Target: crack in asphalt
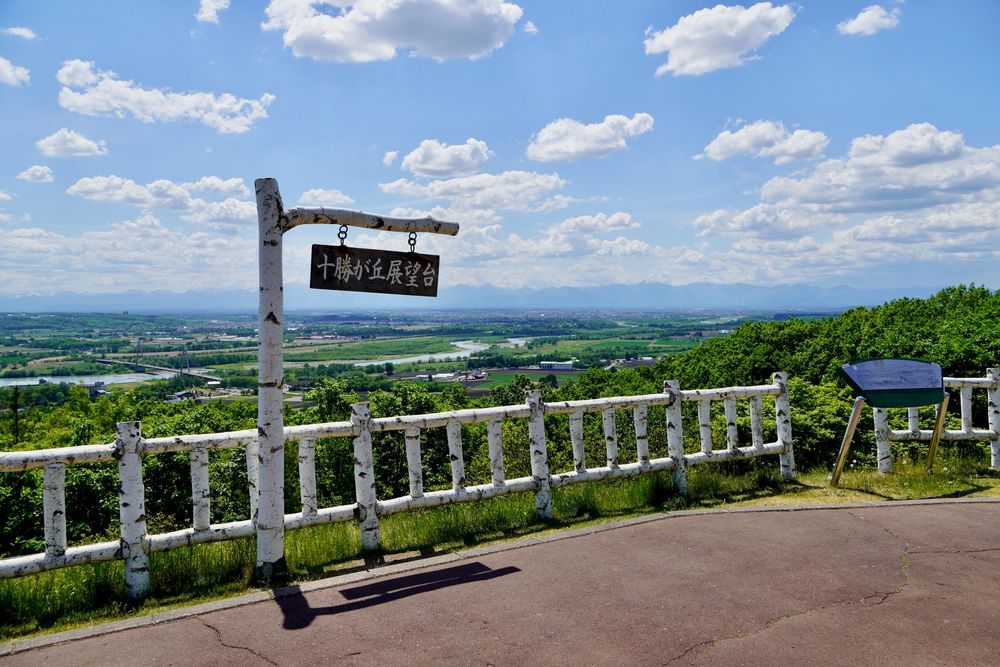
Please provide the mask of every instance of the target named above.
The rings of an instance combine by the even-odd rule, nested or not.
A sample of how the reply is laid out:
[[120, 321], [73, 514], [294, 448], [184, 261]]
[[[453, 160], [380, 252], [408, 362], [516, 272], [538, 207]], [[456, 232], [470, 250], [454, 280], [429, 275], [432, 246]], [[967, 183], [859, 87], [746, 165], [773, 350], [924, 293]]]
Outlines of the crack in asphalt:
[[[903, 549], [901, 555], [904, 580], [894, 591], [886, 592], [880, 591], [857, 600], [846, 600], [835, 602], [769, 619], [759, 628], [746, 632], [703, 641], [691, 646], [681, 653], [667, 660], [663, 664], [668, 665], [682, 659], [692, 653], [707, 646], [720, 644], [725, 641], [738, 640], [753, 636], [767, 630], [774, 625], [785, 620], [833, 608], [865, 604], [876, 606], [883, 604], [892, 597], [902, 592], [911, 582], [909, 557], [910, 553], [933, 553], [931, 552], [911, 552], [909, 543], [900, 535], [883, 525], [847, 510], [849, 515], [876, 527], [886, 532], [902, 545]], [[986, 549], [981, 551], [996, 551], [1000, 549]]]
[[919, 554], [969, 554], [993, 552], [1000, 551], [1000, 548], [986, 548], [982, 549], [970, 549], [962, 550], [964, 549], [950, 550], [928, 550], [910, 551], [909, 553], [914, 555]]
[[246, 646], [228, 644], [223, 640], [221, 631], [216, 627], [209, 623], [200, 616], [195, 616], [203, 625], [214, 632], [220, 645], [227, 648], [245, 651], [275, 667], [279, 667], [278, 663]]

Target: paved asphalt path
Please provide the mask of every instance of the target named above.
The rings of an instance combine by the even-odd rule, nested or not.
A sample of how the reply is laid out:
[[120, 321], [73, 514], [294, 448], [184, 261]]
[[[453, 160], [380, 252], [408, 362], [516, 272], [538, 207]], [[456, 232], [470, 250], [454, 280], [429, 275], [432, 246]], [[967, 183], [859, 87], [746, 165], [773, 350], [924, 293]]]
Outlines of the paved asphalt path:
[[296, 592], [233, 608], [216, 605], [188, 610], [188, 616], [118, 631], [31, 649], [31, 642], [6, 646], [2, 665], [438, 665], [1000, 665], [1000, 503], [948, 502], [784, 511], [679, 513], [489, 548], [431, 560], [432, 565], [398, 564]]

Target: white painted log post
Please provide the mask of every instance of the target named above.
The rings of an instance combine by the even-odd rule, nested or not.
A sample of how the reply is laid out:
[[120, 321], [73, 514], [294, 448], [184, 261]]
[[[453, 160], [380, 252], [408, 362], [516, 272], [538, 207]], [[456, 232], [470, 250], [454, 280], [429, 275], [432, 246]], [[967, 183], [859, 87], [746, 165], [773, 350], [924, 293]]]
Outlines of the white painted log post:
[[198, 446], [191, 449], [190, 458], [192, 494], [192, 509], [193, 529], [199, 531], [208, 529], [210, 525], [210, 503], [209, 452], [206, 447]]
[[258, 456], [259, 462], [256, 521], [256, 579], [263, 582], [286, 578], [287, 572], [284, 556], [284, 440], [282, 406], [283, 368], [283, 273], [282, 265], [283, 207], [276, 180], [272, 178], [255, 179], [259, 231], [258, 394]]
[[675, 463], [673, 474], [674, 483], [680, 495], [687, 495], [687, 487], [686, 460], [684, 456], [684, 440], [682, 420], [682, 402], [678, 380], [667, 380], [664, 384], [664, 392], [673, 394], [673, 401], [666, 408], [668, 451], [669, 457], [673, 459]]
[[535, 498], [536, 511], [539, 517], [550, 520], [553, 516], [552, 499], [547, 460], [547, 450], [544, 419], [544, 407], [540, 390], [526, 390], [526, 400], [529, 410], [529, 419], [528, 424], [531, 470], [536, 485]]
[[606, 445], [606, 461], [609, 468], [614, 469], [619, 467], [619, 458], [617, 437], [616, 430], [616, 419], [615, 410], [613, 407], [602, 410], [602, 423]]
[[960, 392], [961, 428], [963, 432], [968, 433], [972, 432], [972, 396], [973, 386], [962, 386]]
[[146, 518], [144, 504], [144, 490], [140, 449], [141, 443], [140, 422], [123, 422], [116, 425], [117, 434], [114, 453], [118, 466], [120, 490], [119, 506], [120, 510], [120, 556], [124, 562], [126, 594], [130, 600], [140, 600], [148, 594], [150, 582], [147, 554], [145, 550], [146, 530]]
[[762, 416], [762, 400], [760, 395], [754, 395], [749, 398], [752, 446], [758, 450], [763, 449], [764, 444]]
[[412, 427], [406, 429], [404, 433], [405, 452], [407, 461], [409, 488], [411, 498], [419, 498], [424, 496], [423, 489], [422, 460], [420, 446], [420, 428]]
[[698, 401], [697, 405], [699, 422], [699, 430], [701, 450], [705, 455], [712, 456], [713, 444], [711, 426], [711, 403], [709, 399], [703, 399]]
[[357, 516], [361, 537], [362, 549], [367, 552], [378, 552], [381, 547], [379, 519], [377, 513], [377, 497], [373, 464], [371, 431], [370, 430], [370, 411], [367, 403], [356, 403], [351, 406], [352, 411], [351, 418], [352, 426], [357, 433], [353, 440], [356, 500], [358, 504]]
[[45, 466], [43, 476], [43, 498], [45, 553], [47, 558], [56, 558], [65, 554], [67, 544], [66, 531], [65, 496], [65, 465], [61, 463], [55, 463]]
[[576, 411], [570, 414], [570, 419], [569, 424], [575, 471], [579, 473], [586, 472], [587, 468], [586, 464], [584, 434], [584, 415], [583, 411]]
[[451, 466], [453, 490], [460, 494], [465, 492], [465, 483], [464, 460], [462, 448], [462, 440], [461, 423], [453, 419], [447, 423], [446, 428], [447, 439], [449, 450], [449, 457]]
[[299, 476], [301, 510], [303, 517], [312, 517], [317, 515], [317, 500], [315, 458], [315, 439], [311, 437], [303, 437], [298, 442], [298, 451], [297, 460]]
[[991, 446], [991, 468], [995, 470], [1000, 470], [1000, 369], [996, 368], [989, 368], [986, 373], [993, 383], [988, 390], [988, 407], [989, 429], [993, 432], [994, 436], [990, 442]]
[[501, 486], [505, 484], [505, 477], [503, 457], [502, 436], [502, 418], [494, 418], [489, 421], [487, 426], [488, 448], [491, 470], [492, 483], [497, 486]]
[[788, 391], [788, 376], [786, 372], [775, 372], [772, 377], [773, 383], [780, 387], [780, 391], [775, 397], [775, 415], [777, 439], [784, 447], [784, 451], [779, 456], [779, 464], [782, 477], [787, 480], [793, 480], [795, 476], [795, 465], [791, 419], [790, 397]]
[[250, 514], [249, 518], [256, 525], [258, 509], [259, 462], [259, 443], [257, 439], [247, 444], [245, 454], [247, 469], [247, 484]]
[[637, 456], [637, 460], [642, 470], [648, 469], [650, 460], [648, 441], [648, 411], [646, 405], [642, 405], [635, 408], [633, 412], [633, 418], [636, 442]]
[[907, 407], [908, 419], [908, 427], [911, 433], [919, 436], [920, 429], [919, 418], [919, 407]]
[[883, 408], [873, 407], [873, 414], [875, 429], [876, 448], [878, 471], [883, 474], [892, 473], [892, 464], [891, 445], [889, 435], [888, 412]]
[[727, 443], [727, 449], [732, 452], [738, 451], [739, 444], [738, 429], [738, 419], [736, 398], [731, 396], [724, 399], [724, 409], [726, 421]]

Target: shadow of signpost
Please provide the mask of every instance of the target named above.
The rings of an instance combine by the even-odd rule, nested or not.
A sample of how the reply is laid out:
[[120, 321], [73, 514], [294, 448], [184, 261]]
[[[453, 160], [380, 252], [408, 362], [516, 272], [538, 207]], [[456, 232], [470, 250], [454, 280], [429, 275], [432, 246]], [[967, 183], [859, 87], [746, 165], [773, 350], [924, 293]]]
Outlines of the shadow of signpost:
[[284, 615], [283, 628], [287, 630], [301, 629], [309, 626], [317, 616], [338, 614], [352, 611], [447, 587], [479, 581], [483, 581], [518, 572], [519, 568], [510, 566], [494, 570], [478, 562], [388, 579], [341, 590], [341, 595], [349, 602], [325, 607], [313, 608], [297, 586], [285, 589], [286, 594], [274, 598]]

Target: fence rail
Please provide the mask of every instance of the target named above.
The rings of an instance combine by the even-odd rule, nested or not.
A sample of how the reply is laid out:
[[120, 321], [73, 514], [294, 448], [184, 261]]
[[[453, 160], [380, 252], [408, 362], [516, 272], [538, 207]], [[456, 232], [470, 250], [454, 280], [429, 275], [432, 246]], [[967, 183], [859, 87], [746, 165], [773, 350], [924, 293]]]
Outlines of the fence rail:
[[[958, 390], [961, 428], [943, 430], [941, 440], [961, 440], [988, 441], [991, 445], [991, 468], [1000, 469], [1000, 369], [988, 368], [986, 376], [981, 378], [964, 378], [944, 377], [944, 389]], [[933, 428], [920, 428], [919, 407], [899, 408], [907, 410], [907, 429], [896, 430], [890, 428], [888, 410], [884, 408], [873, 408], [878, 464], [879, 471], [885, 473], [892, 472], [891, 442], [932, 441]], [[987, 396], [988, 429], [973, 428], [973, 392], [977, 389], [986, 390]]]
[[[786, 373], [774, 373], [772, 385], [682, 391], [676, 381], [665, 382], [663, 393], [544, 403], [538, 390], [527, 391], [525, 404], [371, 419], [366, 402], [353, 405], [351, 421], [284, 427], [284, 440], [297, 442], [301, 509], [284, 515], [281, 527], [261, 526], [257, 520], [259, 459], [257, 430], [143, 439], [139, 422], [120, 423], [115, 443], [32, 451], [0, 452], [0, 472], [9, 474], [42, 468], [45, 552], [0, 560], [0, 578], [14, 578], [57, 568], [118, 559], [125, 561], [127, 595], [142, 598], [149, 589], [149, 554], [198, 544], [252, 537], [262, 540], [287, 531], [328, 523], [357, 521], [364, 550], [380, 549], [379, 517], [443, 504], [473, 501], [511, 493], [533, 491], [538, 516], [552, 518], [552, 488], [578, 483], [670, 470], [680, 493], [687, 493], [686, 471], [690, 465], [775, 454], [779, 456], [782, 476], [791, 479], [795, 470]], [[120, 483], [119, 507], [121, 534], [119, 540], [69, 547], [66, 538], [65, 466], [117, 461]], [[147, 535], [141, 461], [144, 456], [190, 451], [192, 527], [163, 534]], [[211, 524], [210, 451], [245, 447], [252, 517], [241, 521]], [[353, 438], [356, 503], [317, 508], [315, 446], [317, 438]], [[376, 492], [371, 433], [403, 431], [409, 482], [409, 495], [379, 500]], [[446, 431], [452, 482], [451, 489], [424, 491], [420, 433], [439, 427]], [[491, 482], [466, 486], [462, 425], [486, 423]], [[504, 463], [503, 421], [527, 420], [530, 475], [507, 480]], [[549, 474], [545, 415], [568, 415], [573, 470]], [[584, 434], [584, 415], [600, 413], [603, 433], [603, 465], [588, 467]], [[648, 431], [649, 409], [665, 409], [667, 457], [651, 458]], [[623, 464], [619, 456], [618, 411], [631, 411], [637, 461]], [[699, 452], [685, 453], [682, 402], [697, 404]], [[712, 402], [723, 402], [727, 425], [724, 447], [716, 450], [710, 424]], [[751, 443], [741, 447], [736, 424], [738, 398], [749, 401]], [[763, 396], [774, 396], [776, 441], [764, 443]]]

